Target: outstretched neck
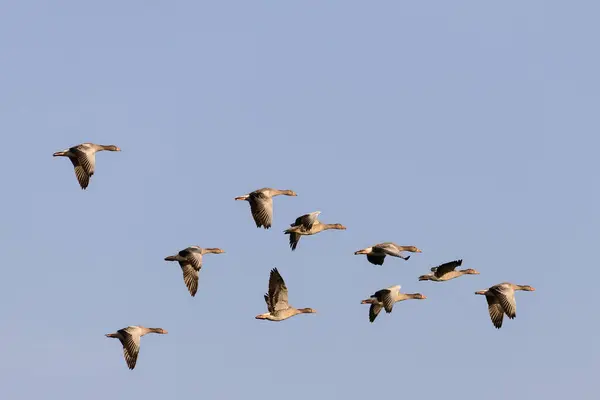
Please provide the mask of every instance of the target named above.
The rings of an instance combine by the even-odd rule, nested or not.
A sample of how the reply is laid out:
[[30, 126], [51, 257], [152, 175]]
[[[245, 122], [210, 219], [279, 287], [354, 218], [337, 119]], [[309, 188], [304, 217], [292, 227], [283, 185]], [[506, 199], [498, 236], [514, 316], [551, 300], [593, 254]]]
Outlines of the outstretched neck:
[[94, 146], [97, 152], [98, 151], [105, 151], [103, 150], [110, 151], [120, 151], [120, 148], [114, 145], [96, 145]]
[[291, 196], [296, 196], [296, 194], [294, 191], [290, 190], [282, 190], [274, 189], [272, 193], [272, 196], [284, 195]]
[[211, 253], [216, 254], [224, 253], [225, 252], [221, 249], [217, 248], [205, 248], [202, 250], [202, 254], [207, 254]]
[[322, 226], [322, 230], [327, 230], [331, 229], [344, 230], [346, 229], [343, 225], [339, 224], [335, 223], [337, 224], [319, 224]]

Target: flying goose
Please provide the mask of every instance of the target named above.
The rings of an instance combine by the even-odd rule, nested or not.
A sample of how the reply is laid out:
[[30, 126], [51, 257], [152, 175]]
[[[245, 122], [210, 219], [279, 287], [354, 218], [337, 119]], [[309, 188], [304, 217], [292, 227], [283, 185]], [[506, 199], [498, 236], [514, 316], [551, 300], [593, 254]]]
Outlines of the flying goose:
[[488, 289], [475, 292], [478, 295], [485, 295], [488, 305], [488, 309], [491, 320], [494, 326], [498, 329], [502, 328], [503, 316], [505, 313], [510, 319], [514, 319], [516, 316], [516, 308], [515, 291], [535, 291], [535, 289], [528, 285], [519, 285], [507, 282], [505, 282], [490, 287]]
[[224, 250], [217, 248], [202, 248], [198, 246], [190, 246], [180, 251], [176, 255], [166, 257], [164, 261], [178, 261], [179, 264], [183, 272], [183, 276], [184, 282], [193, 298], [197, 292], [198, 286], [199, 272], [202, 267], [202, 256], [209, 253], [218, 254], [224, 253]]
[[277, 269], [278, 268], [273, 268], [270, 273], [268, 293], [264, 294], [264, 299], [267, 305], [268, 311], [267, 313], [260, 314], [255, 317], [257, 319], [265, 319], [271, 321], [281, 321], [302, 313], [316, 313], [316, 310], [309, 308], [305, 308], [297, 309], [289, 305], [288, 300], [288, 290], [283, 279]]
[[289, 235], [289, 244], [292, 251], [295, 250], [302, 235], [313, 235], [323, 231], [333, 229], [342, 230], [346, 230], [346, 227], [339, 223], [333, 224], [322, 224], [317, 218], [321, 211], [316, 211], [311, 213], [303, 215], [297, 218], [294, 223], [290, 225], [292, 227], [285, 230], [284, 233]]
[[236, 197], [235, 200], [244, 200], [250, 202], [251, 213], [256, 224], [257, 228], [264, 227], [264, 229], [268, 229], [272, 226], [273, 212], [273, 204], [272, 197], [280, 195], [297, 196], [295, 192], [291, 190], [281, 190], [269, 188], [263, 188], [241, 196]]
[[479, 272], [473, 269], [456, 270], [456, 267], [461, 266], [463, 259], [447, 262], [436, 267], [431, 268], [431, 273], [424, 275], [420, 276], [418, 281], [425, 281], [429, 280], [438, 282], [447, 281], [468, 274], [479, 274]]
[[121, 149], [114, 145], [102, 145], [91, 143], [83, 143], [58, 152], [53, 153], [53, 157], [61, 156], [69, 158], [73, 165], [77, 179], [82, 189], [85, 190], [88, 186], [90, 178], [95, 174], [95, 153], [103, 150], [112, 151], [121, 151]]
[[369, 262], [375, 265], [383, 265], [384, 260], [387, 255], [404, 259], [404, 260], [408, 260], [411, 256], [402, 256], [401, 252], [406, 251], [416, 253], [420, 253], [423, 251], [414, 246], [401, 246], [391, 242], [385, 242], [354, 252], [355, 255], [365, 254]]
[[140, 348], [140, 341], [141, 337], [149, 333], [167, 334], [168, 332], [161, 328], [148, 328], [141, 326], [129, 326], [119, 330], [115, 333], [110, 333], [105, 335], [106, 337], [119, 339], [123, 347], [124, 355], [125, 360], [129, 369], [133, 370], [135, 367]]
[[394, 303], [410, 299], [426, 299], [426, 296], [419, 293], [410, 294], [400, 293], [401, 285], [396, 285], [378, 291], [371, 295], [369, 299], [362, 300], [360, 304], [370, 304], [369, 317], [370, 322], [373, 323], [380, 312], [383, 307], [387, 313], [391, 313], [393, 308]]

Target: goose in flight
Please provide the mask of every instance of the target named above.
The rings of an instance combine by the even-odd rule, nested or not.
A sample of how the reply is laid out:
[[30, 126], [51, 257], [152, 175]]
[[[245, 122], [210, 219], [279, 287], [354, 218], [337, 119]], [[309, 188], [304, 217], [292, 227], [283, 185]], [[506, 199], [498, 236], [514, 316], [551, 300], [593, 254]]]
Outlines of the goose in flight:
[[302, 235], [313, 235], [323, 231], [332, 229], [341, 230], [346, 230], [347, 228], [341, 224], [338, 223], [334, 224], [325, 224], [320, 222], [317, 218], [321, 211], [316, 211], [311, 213], [303, 215], [297, 218], [294, 223], [290, 225], [291, 227], [285, 230], [284, 233], [289, 235], [289, 246], [293, 252], [296, 248]]
[[355, 255], [365, 254], [369, 262], [375, 265], [383, 265], [384, 260], [387, 255], [404, 259], [404, 260], [408, 260], [411, 256], [403, 256], [401, 253], [405, 251], [416, 253], [421, 253], [423, 251], [414, 246], [401, 246], [391, 242], [385, 242], [354, 252]]
[[76, 177], [82, 189], [84, 190], [88, 187], [90, 179], [95, 173], [95, 152], [106, 150], [109, 151], [121, 151], [120, 148], [114, 145], [102, 145], [91, 143], [83, 143], [55, 153], [52, 155], [55, 157], [59, 156], [68, 157], [72, 163], [74, 167]]
[[375, 320], [383, 307], [388, 314], [392, 312], [394, 303], [410, 299], [418, 299], [423, 300], [427, 297], [419, 293], [408, 294], [400, 293], [401, 285], [396, 285], [377, 291], [367, 299], [361, 301], [361, 304], [370, 304], [369, 315], [369, 319], [372, 324]]
[[515, 291], [535, 291], [535, 289], [528, 285], [519, 285], [507, 282], [505, 282], [490, 287], [488, 289], [475, 292], [476, 295], [485, 295], [488, 305], [488, 309], [491, 320], [494, 326], [498, 329], [502, 328], [503, 317], [505, 313], [509, 319], [514, 319], [516, 316], [516, 308]]
[[119, 339], [123, 347], [124, 355], [125, 360], [129, 369], [132, 370], [135, 368], [140, 348], [140, 341], [141, 337], [149, 333], [166, 334], [169, 332], [161, 328], [148, 328], [141, 326], [128, 326], [128, 327], [121, 329], [114, 333], [105, 334], [106, 337]]
[[479, 272], [474, 269], [455, 270], [457, 267], [462, 265], [462, 259], [453, 261], [447, 262], [436, 267], [431, 268], [431, 273], [425, 275], [419, 276], [419, 281], [425, 281], [429, 280], [438, 282], [447, 281], [459, 277], [463, 275], [472, 274], [479, 274]]
[[271, 321], [281, 321], [302, 313], [316, 313], [316, 310], [309, 308], [305, 308], [297, 309], [288, 304], [288, 290], [283, 279], [276, 267], [270, 273], [268, 292], [264, 295], [264, 299], [267, 305], [268, 312], [256, 316], [255, 319], [265, 319]]
[[176, 254], [165, 258], [165, 261], [178, 261], [183, 273], [184, 282], [192, 297], [194, 297], [198, 288], [199, 272], [202, 267], [202, 263], [203, 255], [212, 253], [215, 254], [219, 254], [224, 253], [224, 250], [217, 248], [202, 248], [198, 246], [190, 246], [180, 251]]
[[273, 214], [273, 202], [272, 197], [280, 195], [297, 196], [295, 192], [291, 190], [281, 190], [269, 188], [263, 188], [241, 196], [236, 197], [235, 200], [244, 200], [250, 202], [251, 213], [256, 224], [257, 228], [264, 227], [264, 229], [268, 229], [272, 226]]

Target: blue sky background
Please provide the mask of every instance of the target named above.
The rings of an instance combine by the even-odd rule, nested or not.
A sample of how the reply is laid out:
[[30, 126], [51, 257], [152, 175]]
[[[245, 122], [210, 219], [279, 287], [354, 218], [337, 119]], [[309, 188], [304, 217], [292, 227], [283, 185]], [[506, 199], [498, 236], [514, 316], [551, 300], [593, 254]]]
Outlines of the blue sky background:
[[[208, 399], [321, 398], [363, 399], [369, 396], [428, 398], [593, 398], [599, 366], [597, 291], [598, 189], [599, 2], [488, 1], [346, 1], [201, 1], [6, 2], [1, 5], [0, 129], [2, 133], [0, 239], [2, 257], [0, 398], [9, 399], [204, 398]], [[472, 293], [503, 281], [530, 284], [538, 291], [517, 293], [518, 316], [497, 332], [488, 318], [486, 301]], [[291, 305], [318, 309], [318, 314], [299, 316], [279, 324], [253, 319], [264, 311], [269, 269], [277, 265], [288, 285]], [[80, 190], [69, 160], [53, 158], [51, 153], [85, 141], [119, 145], [123, 152], [98, 154], [97, 170], [87, 191]], [[177, 265], [162, 259], [191, 244], [226, 249], [226, 254], [206, 256], [197, 296], [190, 298]], [[273, 229], [256, 229], [247, 204], [232, 198], [264, 186], [297, 191], [298, 197], [276, 197]], [[423, 292], [429, 299], [397, 304], [392, 314], [382, 314], [373, 325], [368, 322], [368, 307], [358, 304], [376, 290], [399, 283], [406, 292]], [[102, 335], [132, 324], [166, 328], [170, 334], [144, 336], [136, 370], [127, 370], [119, 342]], [[320, 209], [322, 222], [346, 224], [348, 231], [331, 231], [303, 239], [293, 254], [282, 231], [300, 214]], [[377, 268], [352, 252], [384, 240], [423, 248], [407, 262], [394, 259]], [[482, 273], [441, 284], [416, 281], [429, 267], [458, 258]]]

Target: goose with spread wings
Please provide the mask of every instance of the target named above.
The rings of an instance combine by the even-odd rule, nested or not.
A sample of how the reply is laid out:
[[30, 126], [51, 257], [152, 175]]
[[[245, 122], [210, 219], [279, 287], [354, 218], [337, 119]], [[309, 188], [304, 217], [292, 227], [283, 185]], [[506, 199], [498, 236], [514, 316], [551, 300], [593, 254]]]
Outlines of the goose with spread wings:
[[409, 294], [400, 292], [401, 285], [396, 285], [383, 289], [379, 290], [372, 295], [367, 299], [361, 301], [361, 304], [370, 304], [369, 313], [369, 320], [372, 324], [379, 314], [382, 308], [388, 313], [392, 312], [394, 303], [410, 299], [418, 299], [422, 300], [427, 298], [420, 293], [415, 293]]
[[141, 337], [149, 333], [166, 334], [169, 332], [161, 328], [148, 328], [141, 326], [128, 326], [128, 327], [121, 329], [114, 333], [105, 334], [106, 337], [119, 339], [123, 347], [124, 357], [128, 368], [132, 370], [135, 368], [140, 348], [140, 341]]
[[400, 258], [407, 261], [412, 256], [403, 256], [402, 252], [406, 251], [416, 253], [422, 253], [422, 250], [414, 246], [401, 246], [391, 242], [383, 242], [355, 252], [355, 255], [365, 254], [369, 262], [375, 265], [383, 265], [386, 256], [390, 256]]
[[270, 188], [262, 188], [241, 196], [236, 197], [235, 200], [246, 201], [250, 202], [251, 214], [256, 224], [257, 228], [264, 227], [264, 229], [268, 229], [272, 226], [273, 216], [273, 197], [278, 195], [297, 196], [295, 192], [291, 190], [281, 190]]
[[284, 233], [289, 235], [289, 246], [293, 252], [296, 248], [302, 235], [313, 235], [326, 230], [346, 230], [346, 227], [339, 223], [331, 224], [326, 224], [319, 222], [318, 217], [321, 211], [317, 211], [303, 215], [297, 218], [293, 224], [290, 224], [290, 228], [286, 229]]
[[441, 282], [450, 280], [465, 275], [471, 274], [476, 275], [480, 273], [477, 270], [473, 269], [456, 270], [457, 267], [462, 265], [463, 259], [459, 259], [453, 261], [447, 262], [436, 267], [431, 267], [431, 273], [424, 275], [420, 276], [418, 281], [426, 281], [428, 280], [437, 282]]
[[309, 308], [305, 308], [297, 309], [291, 306], [288, 302], [288, 290], [285, 283], [278, 270], [275, 268], [270, 271], [268, 293], [264, 294], [264, 299], [267, 305], [268, 312], [256, 316], [255, 319], [262, 319], [272, 321], [281, 321], [299, 314], [308, 313], [316, 313], [316, 310]]
[[505, 282], [490, 287], [488, 289], [475, 292], [476, 295], [485, 295], [488, 305], [488, 311], [492, 322], [495, 328], [500, 329], [502, 326], [504, 313], [510, 319], [514, 319], [516, 316], [516, 306], [515, 291], [535, 291], [535, 289], [528, 285], [519, 285], [507, 282]]
[[165, 261], [177, 261], [182, 269], [184, 282], [191, 296], [194, 297], [197, 292], [199, 277], [199, 272], [202, 267], [203, 259], [203, 255], [208, 254], [219, 254], [224, 253], [224, 250], [217, 248], [202, 248], [198, 246], [190, 246], [180, 251], [176, 254], [165, 258]]
[[55, 153], [52, 155], [55, 157], [61, 156], [69, 158], [74, 167], [76, 177], [82, 189], [84, 190], [88, 187], [90, 179], [95, 174], [95, 153], [99, 151], [121, 151], [121, 149], [114, 145], [103, 145], [91, 143], [83, 143]]

